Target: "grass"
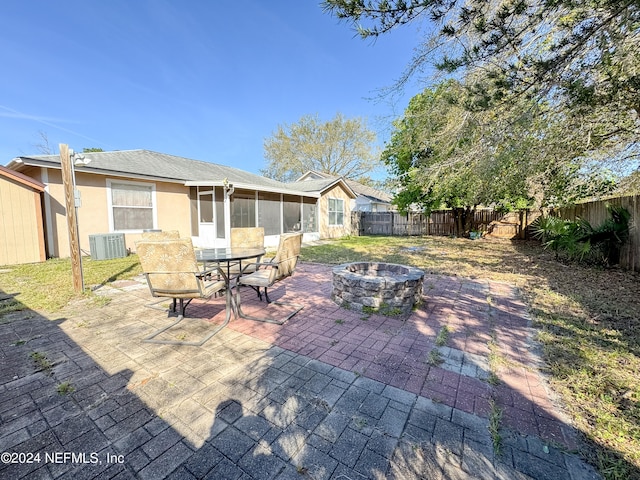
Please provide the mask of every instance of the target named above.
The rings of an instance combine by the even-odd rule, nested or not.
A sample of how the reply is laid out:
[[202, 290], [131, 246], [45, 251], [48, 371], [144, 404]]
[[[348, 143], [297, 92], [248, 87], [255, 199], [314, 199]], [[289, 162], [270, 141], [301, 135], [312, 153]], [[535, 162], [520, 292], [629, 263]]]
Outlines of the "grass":
[[501, 423], [502, 417], [502, 410], [498, 406], [492, 398], [490, 404], [489, 429], [492, 440], [494, 452], [496, 456], [500, 456], [502, 453], [502, 438], [500, 432]]
[[[13, 296], [12, 299], [0, 302], [0, 314], [27, 309], [36, 311], [55, 312], [67, 305], [72, 299], [80, 297], [73, 290], [71, 271], [71, 264], [69, 259], [54, 259], [41, 263], [20, 265], [4, 267], [5, 272], [0, 275], [0, 291]], [[123, 258], [99, 261], [94, 261], [87, 257], [83, 258], [83, 266], [84, 282], [86, 287], [85, 296], [91, 296], [90, 287], [107, 284], [116, 280], [130, 278], [141, 272], [137, 256], [131, 255]], [[97, 297], [91, 297], [98, 303], [105, 300]]]
[[375, 307], [365, 306], [362, 307], [362, 311], [365, 315], [378, 314], [391, 317], [396, 316], [402, 315], [403, 311], [397, 307], [393, 307], [384, 303], [382, 303], [379, 307]]
[[46, 355], [40, 352], [33, 352], [29, 355], [34, 362], [38, 371], [43, 371], [49, 373], [53, 366], [49, 360]]
[[446, 326], [442, 326], [437, 335], [435, 341], [436, 346], [446, 346], [447, 343], [449, 338], [450, 332], [449, 327], [445, 325]]
[[430, 351], [427, 358], [427, 363], [432, 366], [437, 366], [443, 363], [445, 361], [444, 360], [440, 351], [436, 348], [435, 348], [431, 350]]
[[637, 373], [640, 369], [640, 275], [620, 270], [556, 262], [552, 252], [544, 251], [537, 242], [482, 239], [474, 241], [441, 237], [353, 237], [332, 241], [327, 244], [303, 248], [301, 260], [331, 264], [359, 261], [380, 261], [412, 265], [434, 274], [489, 279], [508, 282], [519, 287], [529, 308], [543, 351], [551, 387], [562, 399], [565, 409], [592, 448], [584, 454], [606, 479], [640, 478], [640, 380]]
[[59, 395], [68, 395], [74, 392], [75, 388], [68, 382], [63, 382], [57, 386], [56, 390]]

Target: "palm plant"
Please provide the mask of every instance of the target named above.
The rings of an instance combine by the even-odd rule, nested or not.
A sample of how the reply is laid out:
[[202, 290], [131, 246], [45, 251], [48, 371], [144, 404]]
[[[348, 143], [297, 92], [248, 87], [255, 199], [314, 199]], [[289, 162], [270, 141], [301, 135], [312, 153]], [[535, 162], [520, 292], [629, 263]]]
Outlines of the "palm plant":
[[606, 206], [611, 217], [595, 229], [587, 220], [579, 218], [575, 221], [566, 220], [556, 216], [547, 215], [538, 219], [532, 226], [532, 235], [541, 241], [545, 249], [549, 248], [554, 251], [557, 261], [562, 250], [570, 259], [576, 259], [580, 261], [587, 259], [606, 265], [618, 264], [621, 248], [628, 238], [630, 214], [626, 208], [619, 206]]
[[554, 251], [556, 260], [559, 260], [559, 251], [569, 248], [574, 241], [570, 234], [571, 230], [574, 230], [572, 223], [574, 223], [556, 216], [547, 215], [539, 218], [532, 224], [532, 232], [533, 238], [539, 239], [545, 249], [550, 249]]

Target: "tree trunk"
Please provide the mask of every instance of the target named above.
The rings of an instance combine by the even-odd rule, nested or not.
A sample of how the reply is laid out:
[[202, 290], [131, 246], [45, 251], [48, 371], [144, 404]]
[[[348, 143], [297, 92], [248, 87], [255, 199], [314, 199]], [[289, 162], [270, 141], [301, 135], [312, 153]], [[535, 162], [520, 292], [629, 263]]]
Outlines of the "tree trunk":
[[473, 223], [475, 207], [468, 206], [466, 207], [461, 207], [453, 208], [452, 211], [454, 217], [455, 227], [454, 234], [458, 237], [468, 237], [473, 227]]

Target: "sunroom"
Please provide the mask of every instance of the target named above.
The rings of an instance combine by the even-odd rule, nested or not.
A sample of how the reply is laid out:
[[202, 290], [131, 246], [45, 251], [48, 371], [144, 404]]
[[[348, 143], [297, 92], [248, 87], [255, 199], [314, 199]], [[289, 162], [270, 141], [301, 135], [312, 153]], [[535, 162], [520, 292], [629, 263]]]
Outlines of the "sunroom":
[[191, 181], [184, 184], [189, 187], [191, 226], [191, 233], [194, 244], [199, 247], [227, 247], [231, 228], [242, 227], [263, 227], [265, 232], [265, 247], [277, 246], [280, 233], [302, 232], [304, 243], [320, 239], [318, 219], [320, 192], [301, 192], [291, 189], [281, 189], [266, 187], [257, 187], [244, 184], [232, 184], [227, 181], [217, 182], [201, 182]]

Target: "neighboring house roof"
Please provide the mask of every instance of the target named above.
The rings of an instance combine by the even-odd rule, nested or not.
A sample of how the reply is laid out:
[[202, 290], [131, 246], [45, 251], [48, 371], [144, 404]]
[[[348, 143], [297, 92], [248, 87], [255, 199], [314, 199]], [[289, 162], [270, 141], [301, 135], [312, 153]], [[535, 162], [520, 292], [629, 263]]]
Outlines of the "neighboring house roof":
[[[315, 196], [319, 196], [319, 190], [299, 189], [288, 184], [235, 168], [213, 163], [145, 150], [130, 150], [126, 151], [94, 152], [81, 153], [90, 162], [86, 165], [75, 165], [75, 171], [97, 173], [114, 176], [139, 178], [181, 183], [187, 186], [220, 185], [226, 179], [237, 188], [249, 188], [267, 191]], [[60, 168], [60, 155], [45, 155], [43, 156], [22, 156], [11, 161], [7, 166], [15, 170], [19, 169], [21, 165], [40, 166], [55, 168]]]
[[349, 183], [341, 177], [331, 177], [329, 178], [300, 181], [293, 182], [289, 184], [294, 186], [298, 190], [310, 192], [316, 191], [321, 193], [331, 188], [336, 185], [341, 183], [347, 192], [354, 198], [358, 195], [353, 190]]
[[387, 193], [382, 191], [354, 181], [349, 180], [347, 181], [354, 191], [360, 195], [364, 196], [374, 202], [383, 203], [391, 203], [393, 197]]
[[45, 185], [38, 181], [21, 173], [14, 171], [0, 165], [0, 176], [2, 176], [18, 182], [19, 183], [26, 186], [38, 191], [41, 192], [45, 190]]
[[[387, 193], [377, 189], [367, 186], [355, 181], [346, 179], [345, 181], [351, 189], [357, 195], [363, 196], [374, 202], [383, 203], [391, 203], [392, 196]], [[322, 172], [311, 170], [303, 175], [296, 181], [297, 183], [314, 185], [342, 178]]]

